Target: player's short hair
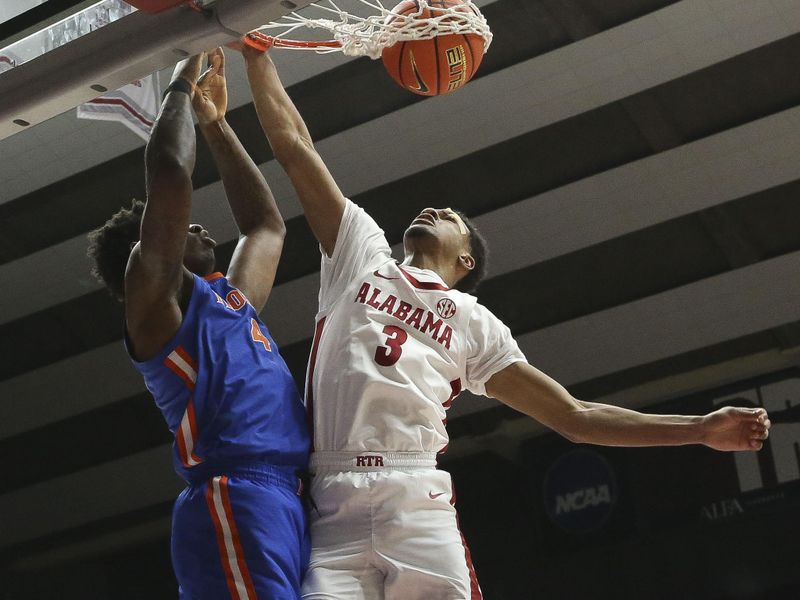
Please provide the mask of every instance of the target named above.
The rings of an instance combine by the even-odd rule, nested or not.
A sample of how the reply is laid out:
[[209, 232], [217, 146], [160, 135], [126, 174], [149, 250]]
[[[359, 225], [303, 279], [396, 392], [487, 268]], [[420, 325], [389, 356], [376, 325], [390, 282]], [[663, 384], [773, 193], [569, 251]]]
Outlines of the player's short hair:
[[140, 239], [140, 230], [142, 217], [145, 206], [144, 202], [134, 199], [130, 208], [122, 208], [109, 219], [104, 225], [88, 234], [89, 244], [87, 253], [95, 262], [91, 272], [99, 281], [105, 285], [113, 297], [120, 301], [124, 301], [124, 281], [126, 268], [131, 251], [131, 245]]
[[463, 292], [473, 292], [481, 282], [486, 274], [488, 257], [488, 249], [487, 244], [481, 233], [469, 219], [460, 211], [453, 211], [460, 216], [469, 231], [470, 237], [470, 253], [475, 261], [475, 266], [467, 275], [457, 282], [454, 288]]

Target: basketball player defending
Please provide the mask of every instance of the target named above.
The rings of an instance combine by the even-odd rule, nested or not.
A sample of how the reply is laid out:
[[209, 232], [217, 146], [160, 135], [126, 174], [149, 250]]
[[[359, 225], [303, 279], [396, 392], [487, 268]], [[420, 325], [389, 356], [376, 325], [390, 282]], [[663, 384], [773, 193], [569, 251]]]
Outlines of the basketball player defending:
[[650, 415], [606, 405], [576, 400], [560, 385], [527, 363], [506, 326], [466, 292], [475, 286], [483, 270], [485, 251], [479, 234], [463, 216], [450, 209], [424, 209], [404, 233], [405, 259], [396, 264], [382, 231], [364, 211], [343, 196], [314, 147], [306, 126], [284, 90], [269, 56], [244, 49], [247, 70], [258, 115], [275, 154], [292, 181], [322, 251], [319, 309], [307, 377], [306, 402], [314, 417], [311, 496], [319, 509], [311, 512], [312, 557], [303, 589], [305, 599], [431, 600], [481, 598], [476, 578], [458, 526], [449, 474], [436, 470], [436, 456], [447, 444], [446, 411], [462, 389], [491, 396], [532, 417], [575, 442], [622, 446], [702, 444], [721, 450], [758, 450], [770, 426], [764, 410], [725, 408], [702, 417]]
[[[174, 505], [172, 529], [172, 559], [182, 598], [212, 600], [298, 599], [309, 550], [306, 520], [299, 495], [298, 470], [307, 468], [309, 439], [301, 400], [293, 380], [259, 314], [270, 293], [283, 244], [284, 225], [270, 189], [224, 118], [227, 101], [222, 50], [210, 53], [211, 68], [198, 81], [203, 57], [190, 58], [177, 66], [146, 150], [147, 204], [121, 211], [92, 235], [91, 253], [96, 261], [96, 272], [124, 305], [128, 351], [175, 437], [173, 456], [176, 472], [189, 483]], [[215, 272], [214, 242], [202, 225], [190, 225], [192, 174], [195, 158], [195, 134], [191, 114], [192, 104], [219, 171], [240, 235], [226, 276]]]

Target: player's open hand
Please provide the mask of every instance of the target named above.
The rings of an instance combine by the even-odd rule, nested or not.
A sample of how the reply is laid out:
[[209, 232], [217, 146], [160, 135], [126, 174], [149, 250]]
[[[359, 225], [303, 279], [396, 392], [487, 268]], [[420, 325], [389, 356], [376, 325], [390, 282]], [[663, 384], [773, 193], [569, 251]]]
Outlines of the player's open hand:
[[208, 53], [208, 69], [198, 78], [192, 104], [199, 121], [202, 124], [214, 123], [223, 119], [226, 113], [227, 105], [227, 91], [225, 75], [225, 57], [220, 47]]
[[765, 410], [761, 408], [757, 409], [733, 407], [726, 407], [705, 415], [703, 424], [705, 432], [704, 441], [705, 445], [717, 450], [732, 451], [760, 450], [768, 436], [771, 423]]

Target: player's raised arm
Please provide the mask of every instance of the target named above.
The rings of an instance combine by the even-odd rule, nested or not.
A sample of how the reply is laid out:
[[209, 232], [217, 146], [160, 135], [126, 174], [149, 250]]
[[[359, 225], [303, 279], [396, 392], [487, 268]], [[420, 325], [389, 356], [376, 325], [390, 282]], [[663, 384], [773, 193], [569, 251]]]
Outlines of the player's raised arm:
[[718, 450], [760, 450], [769, 432], [770, 422], [764, 409], [726, 407], [703, 416], [667, 415], [646, 414], [610, 405], [580, 401], [571, 396], [560, 384], [524, 361], [516, 362], [493, 375], [486, 384], [486, 392], [509, 406], [532, 417], [574, 442], [613, 446], [649, 446], [702, 444]]
[[203, 60], [203, 55], [196, 55], [177, 64], [145, 152], [147, 201], [141, 223], [140, 242], [132, 251], [125, 278], [125, 305], [127, 326], [139, 358], [149, 355], [167, 341], [180, 325], [181, 317], [178, 299], [185, 277], [183, 265], [184, 252], [190, 217], [192, 186], [191, 178], [195, 159], [195, 135], [191, 113], [191, 97]]
[[225, 119], [227, 104], [227, 92], [225, 74], [225, 58], [221, 48], [209, 53], [209, 69], [201, 76], [192, 103], [198, 118], [200, 129], [209, 146], [221, 177], [232, 212], [240, 233], [240, 238], [233, 255], [227, 275], [230, 282], [242, 291], [257, 311], [261, 311], [271, 291], [285, 236], [285, 226], [273, 195], [263, 176]]
[[328, 256], [332, 255], [345, 205], [345, 200], [339, 188], [315, 148], [305, 123], [283, 87], [274, 64], [268, 55], [245, 46], [242, 51], [247, 65], [247, 72], [259, 120], [276, 157], [288, 174], [298, 195], [311, 229]]

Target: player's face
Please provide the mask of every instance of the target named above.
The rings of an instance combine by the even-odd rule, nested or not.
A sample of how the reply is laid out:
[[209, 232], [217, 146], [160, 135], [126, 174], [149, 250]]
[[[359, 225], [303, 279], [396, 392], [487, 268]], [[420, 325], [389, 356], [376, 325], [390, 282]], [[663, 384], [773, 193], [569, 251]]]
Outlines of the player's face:
[[190, 225], [186, 241], [184, 256], [184, 265], [192, 272], [201, 276], [207, 275], [213, 272], [215, 264], [215, 255], [214, 250], [216, 243], [209, 235], [208, 231], [201, 225], [197, 224]]
[[431, 208], [426, 208], [413, 220], [404, 235], [404, 241], [407, 247], [413, 248], [420, 242], [435, 240], [439, 246], [446, 248], [457, 255], [463, 251], [469, 240], [469, 231], [466, 225], [458, 214], [450, 208], [435, 209]]

